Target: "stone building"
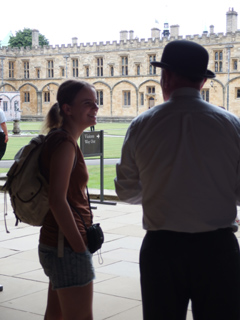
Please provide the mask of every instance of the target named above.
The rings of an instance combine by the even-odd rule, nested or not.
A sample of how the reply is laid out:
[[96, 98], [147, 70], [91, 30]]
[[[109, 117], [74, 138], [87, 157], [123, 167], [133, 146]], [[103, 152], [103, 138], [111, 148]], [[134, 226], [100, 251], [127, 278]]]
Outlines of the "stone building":
[[[165, 24], [163, 32], [157, 28], [151, 28], [151, 37], [147, 39], [139, 39], [134, 37], [134, 31], [120, 31], [120, 41], [79, 44], [77, 38], [72, 38], [72, 44], [40, 47], [38, 41], [38, 30], [33, 30], [32, 48], [16, 48], [4, 47], [0, 48], [0, 71], [1, 81], [0, 90], [8, 92], [15, 91], [20, 92], [22, 118], [42, 118], [56, 100], [56, 95], [59, 85], [67, 79], [80, 79], [95, 85], [97, 91], [100, 119], [118, 120], [131, 119], [149, 108], [162, 102], [163, 100], [159, 84], [160, 69], [157, 69], [150, 65], [151, 61], [160, 60], [163, 49], [168, 42], [177, 39], [184, 39], [179, 34], [179, 25], [172, 25], [168, 31]], [[187, 40], [197, 42], [206, 48], [210, 56], [209, 68], [216, 73], [216, 78], [207, 81], [202, 91], [203, 98], [216, 105], [221, 106], [240, 117], [240, 32], [237, 28], [237, 13], [231, 7], [226, 14], [226, 33], [215, 33], [213, 24], [209, 27], [209, 32], [205, 31], [201, 34], [189, 35], [185, 37]]]

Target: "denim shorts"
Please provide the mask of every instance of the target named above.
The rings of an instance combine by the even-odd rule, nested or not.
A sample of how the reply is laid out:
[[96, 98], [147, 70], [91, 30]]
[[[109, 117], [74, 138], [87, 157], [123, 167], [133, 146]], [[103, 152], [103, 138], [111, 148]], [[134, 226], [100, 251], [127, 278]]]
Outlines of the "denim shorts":
[[48, 246], [47, 245], [39, 244], [39, 259], [45, 273], [49, 278], [52, 285], [53, 290], [70, 287], [80, 286], [84, 286], [88, 284], [94, 280], [95, 276], [94, 269], [92, 261], [92, 254], [87, 250], [82, 253], [77, 253], [73, 251], [70, 247], [64, 247], [64, 257], [60, 258], [58, 256], [57, 248]]

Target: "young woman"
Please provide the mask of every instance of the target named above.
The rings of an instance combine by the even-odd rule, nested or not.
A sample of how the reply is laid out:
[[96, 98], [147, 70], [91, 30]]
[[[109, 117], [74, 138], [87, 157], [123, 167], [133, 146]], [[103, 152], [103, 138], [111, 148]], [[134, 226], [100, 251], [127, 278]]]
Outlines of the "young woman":
[[[92, 263], [92, 256], [87, 248], [86, 233], [80, 217], [72, 208], [77, 208], [81, 213], [88, 227], [91, 223], [90, 211], [86, 189], [88, 174], [87, 169], [81, 152], [77, 144], [77, 140], [85, 129], [96, 124], [96, 118], [98, 110], [96, 91], [92, 85], [84, 82], [69, 80], [60, 85], [57, 95], [57, 103], [51, 108], [46, 118], [45, 127], [49, 133], [41, 157], [40, 162], [43, 174], [49, 182], [49, 199], [50, 209], [44, 221], [40, 234], [39, 252], [40, 262], [46, 274], [49, 278], [49, 286], [47, 306], [44, 320], [93, 320], [92, 310], [93, 288], [94, 271]], [[63, 256], [60, 258], [58, 246], [63, 249]]]

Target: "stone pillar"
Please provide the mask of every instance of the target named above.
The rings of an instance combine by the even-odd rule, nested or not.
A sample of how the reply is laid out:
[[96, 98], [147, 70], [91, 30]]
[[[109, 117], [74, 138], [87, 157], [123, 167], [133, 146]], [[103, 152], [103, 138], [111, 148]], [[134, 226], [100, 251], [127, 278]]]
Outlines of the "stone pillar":
[[226, 33], [230, 32], [235, 33], [237, 30], [237, 18], [238, 14], [235, 10], [234, 12], [234, 8], [229, 8], [229, 10], [226, 14]]
[[214, 34], [214, 25], [210, 25], [210, 34]]
[[128, 31], [124, 30], [122, 31], [120, 31], [120, 40], [127, 41], [128, 37]]
[[39, 46], [39, 31], [35, 29], [33, 29], [32, 32], [32, 47]]
[[171, 25], [170, 28], [170, 36], [176, 38], [178, 38], [179, 34], [179, 25]]
[[133, 40], [134, 36], [134, 32], [135, 31], [131, 30], [129, 32], [129, 39], [132, 40]]
[[13, 120], [13, 134], [20, 134], [20, 127], [19, 120]]
[[72, 40], [72, 45], [77, 45], [78, 39], [77, 37], [73, 37]]
[[151, 38], [160, 38], [160, 29], [156, 28], [152, 28], [151, 31]]
[[37, 113], [38, 115], [42, 115], [42, 92], [39, 92], [38, 90], [37, 95]]

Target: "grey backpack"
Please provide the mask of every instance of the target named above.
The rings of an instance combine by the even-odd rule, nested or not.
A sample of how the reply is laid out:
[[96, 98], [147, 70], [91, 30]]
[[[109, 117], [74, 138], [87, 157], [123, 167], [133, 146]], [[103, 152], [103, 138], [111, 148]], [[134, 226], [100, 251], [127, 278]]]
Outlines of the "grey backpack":
[[7, 174], [7, 180], [2, 189], [9, 194], [11, 202], [16, 218], [16, 226], [19, 220], [33, 226], [41, 226], [46, 215], [49, 210], [48, 193], [48, 183], [41, 173], [39, 165], [39, 159], [45, 140], [47, 136], [39, 135], [29, 142], [29, 144], [21, 148], [15, 156], [13, 165], [12, 165]]

